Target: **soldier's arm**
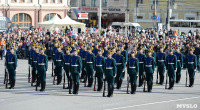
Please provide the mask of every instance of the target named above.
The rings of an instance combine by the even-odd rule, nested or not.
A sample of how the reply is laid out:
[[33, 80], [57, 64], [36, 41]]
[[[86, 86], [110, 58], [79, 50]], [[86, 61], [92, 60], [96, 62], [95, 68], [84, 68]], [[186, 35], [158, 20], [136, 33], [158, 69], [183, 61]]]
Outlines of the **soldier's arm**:
[[127, 62], [127, 71], [129, 68], [129, 59]]
[[138, 74], [139, 70], [139, 62], [137, 58], [136, 63], [136, 71]]
[[128, 60], [128, 53], [129, 52], [125, 51], [125, 62], [129, 61]]
[[78, 72], [81, 72], [82, 68], [82, 61], [80, 56], [79, 58], [79, 67], [80, 71]]
[[103, 72], [105, 73], [105, 58], [103, 58], [102, 62], [103, 66], [102, 64], [103, 68]]
[[183, 56], [182, 53], [180, 57], [182, 58], [180, 58], [181, 66], [182, 68], [183, 62]]
[[153, 60], [152, 65], [153, 72], [154, 74], [155, 66], [155, 60]]
[[92, 59], [93, 57], [93, 65], [95, 68], [95, 56], [94, 53]]
[[195, 70], [197, 67], [197, 56], [195, 55], [194, 68]]
[[125, 59], [126, 58], [122, 57], [122, 61], [123, 71], [125, 70]]
[[15, 55], [15, 70], [17, 66], [17, 55]]
[[176, 71], [177, 67], [177, 57], [175, 57], [174, 62], [174, 68]]
[[117, 60], [113, 59], [113, 73], [114, 77], [117, 71], [116, 61]]

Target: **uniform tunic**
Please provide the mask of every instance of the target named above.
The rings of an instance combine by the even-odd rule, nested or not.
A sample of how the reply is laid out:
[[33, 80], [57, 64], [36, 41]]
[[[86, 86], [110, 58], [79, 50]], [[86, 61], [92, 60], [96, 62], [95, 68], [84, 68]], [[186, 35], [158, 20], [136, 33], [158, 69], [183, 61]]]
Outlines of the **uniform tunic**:
[[46, 82], [46, 72], [48, 68], [48, 56], [40, 54], [38, 55], [37, 64], [37, 68], [39, 77], [41, 82]]
[[168, 71], [168, 75], [170, 79], [174, 81], [175, 77], [175, 71], [177, 67], [177, 59], [175, 55], [168, 55], [166, 59], [166, 67]]
[[105, 71], [105, 58], [102, 56], [98, 56], [100, 55], [96, 56], [95, 60], [95, 64], [96, 76], [98, 78], [98, 82], [103, 82], [103, 74]]
[[93, 53], [89, 54], [91, 53], [87, 53], [86, 57], [86, 61], [85, 62], [87, 74], [89, 78], [93, 78], [94, 73], [95, 59], [95, 55]]
[[55, 75], [58, 76], [62, 76], [62, 69], [64, 62], [64, 56], [63, 52], [59, 52], [57, 51], [55, 55], [54, 63], [55, 67]]
[[186, 60], [186, 65], [188, 70], [189, 76], [190, 78], [194, 78], [195, 76], [195, 70], [197, 67], [197, 59], [196, 55], [187, 55]]
[[156, 59], [159, 73], [160, 76], [164, 76], [165, 70], [166, 58], [166, 54], [165, 53], [161, 53], [161, 52], [157, 54], [157, 58]]
[[153, 75], [155, 68], [155, 62], [154, 57], [146, 57], [145, 60], [145, 64], [144, 62], [145, 67], [146, 77], [147, 82], [149, 82], [153, 83]]
[[122, 73], [125, 67], [125, 60], [124, 56], [120, 55], [116, 55], [115, 60], [116, 60], [117, 70], [117, 74], [116, 79], [119, 80], [119, 79], [123, 80], [123, 74]]
[[110, 60], [110, 58], [106, 58], [105, 63], [106, 67], [105, 68], [105, 74], [108, 85], [109, 87], [110, 85], [114, 86], [114, 77], [117, 71], [116, 63], [115, 59], [111, 58]]
[[11, 54], [11, 53], [7, 55], [6, 60], [6, 66], [8, 70], [9, 75], [9, 79], [12, 80], [16, 80], [16, 70], [15, 72], [17, 65], [17, 55], [13, 54]]
[[130, 79], [130, 83], [133, 84], [137, 84], [137, 74], [139, 71], [139, 63], [137, 58], [129, 58], [127, 64], [127, 71], [129, 75]]
[[80, 56], [74, 56], [74, 55], [71, 57], [70, 70], [72, 77], [73, 81], [79, 84], [79, 73], [81, 72], [82, 68], [82, 61]]
[[182, 53], [175, 52], [174, 55], [176, 55], [177, 61], [177, 75], [181, 75], [181, 69], [183, 65], [183, 57]]

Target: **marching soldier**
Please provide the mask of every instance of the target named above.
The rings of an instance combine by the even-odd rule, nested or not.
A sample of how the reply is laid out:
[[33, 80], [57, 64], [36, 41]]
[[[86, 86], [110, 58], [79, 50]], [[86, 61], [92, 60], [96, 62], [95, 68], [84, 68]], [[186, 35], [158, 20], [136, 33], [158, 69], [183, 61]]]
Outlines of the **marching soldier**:
[[84, 79], [83, 83], [85, 83], [85, 82], [87, 78], [86, 70], [85, 63], [87, 52], [87, 46], [88, 45], [84, 44], [82, 46], [82, 52], [81, 50], [80, 55], [82, 59], [82, 65], [83, 67], [82, 68], [81, 79]]
[[[126, 66], [128, 59], [128, 54], [126, 50], [125, 49], [125, 44], [122, 44], [121, 47], [122, 51], [121, 49], [121, 55], [125, 56], [124, 57], [125, 62], [125, 66]], [[123, 77], [122, 75], [123, 79], [125, 75], [125, 70], [123, 73]]]
[[194, 49], [192, 46], [189, 50], [189, 53], [186, 58], [186, 64], [189, 75], [189, 80], [190, 82], [189, 87], [193, 87], [195, 75], [195, 72], [197, 68], [197, 59], [196, 55], [193, 54], [194, 50]]
[[40, 91], [44, 91], [45, 90], [46, 82], [46, 72], [48, 68], [48, 56], [44, 54], [44, 51], [47, 49], [45, 47], [41, 47], [40, 50], [40, 54], [38, 55], [37, 64], [37, 69], [40, 82], [39, 80], [40, 84], [41, 82], [41, 87]]
[[165, 66], [166, 62], [166, 54], [162, 51], [164, 51], [165, 46], [161, 46], [160, 49], [160, 51], [157, 55], [157, 59], [156, 57], [157, 62], [158, 70], [157, 70], [159, 74], [160, 78], [159, 76], [160, 80], [159, 84], [162, 85], [163, 85], [164, 81]]
[[181, 78], [181, 69], [183, 65], [183, 56], [181, 52], [180, 51], [181, 47], [179, 45], [176, 49], [176, 52], [173, 54], [176, 55], [177, 59], [177, 65], [176, 78], [176, 83], [179, 83]]
[[117, 85], [117, 87], [115, 88], [120, 89], [123, 81], [123, 74], [125, 67], [125, 59], [123, 55], [121, 55], [121, 48], [118, 48], [116, 52], [117, 52], [115, 59], [117, 66], [117, 74], [115, 78], [115, 82]]
[[72, 50], [71, 47], [67, 46], [69, 47], [66, 47], [66, 54], [64, 56], [64, 66], [63, 67], [65, 71], [68, 81], [68, 83], [69, 83], [67, 88], [65, 89], [71, 89], [72, 87], [72, 79], [70, 73], [70, 68], [71, 58], [70, 51]]
[[135, 56], [137, 53], [137, 51], [132, 51], [131, 54], [131, 58], [128, 59], [127, 66], [127, 71], [129, 75], [130, 79], [131, 87], [131, 94], [135, 94], [137, 86], [137, 75], [139, 71], [139, 64], [138, 60]]
[[169, 51], [169, 54], [166, 59], [166, 66], [168, 73], [167, 73], [169, 77], [169, 88], [167, 89], [173, 89], [175, 77], [175, 71], [177, 67], [177, 59], [175, 55], [173, 55], [173, 53], [174, 49], [172, 47]]
[[[144, 77], [144, 67], [145, 55], [143, 53], [144, 49], [142, 46], [139, 50], [139, 52], [136, 57], [137, 57], [137, 58], [139, 62], [139, 86], [137, 87], [141, 87], [143, 85]], [[135, 51], [136, 51], [136, 50], [135, 49]]]
[[148, 52], [148, 55], [145, 59], [145, 63], [144, 61], [145, 68], [146, 78], [147, 84], [148, 92], [151, 92], [152, 91], [153, 81], [153, 75], [155, 68], [155, 61], [153, 57], [152, 58], [152, 54], [153, 50], [151, 48]]
[[72, 74], [73, 86], [73, 94], [78, 94], [79, 86], [79, 73], [81, 72], [82, 68], [82, 61], [80, 56], [78, 56], [78, 49], [75, 48], [73, 51], [73, 54], [71, 58], [70, 68], [71, 76]]
[[36, 43], [35, 46], [35, 51], [33, 55], [32, 62], [32, 81], [36, 82], [35, 81], [37, 77], [37, 82], [35, 86], [39, 86], [40, 84], [39, 80], [39, 76], [36, 74], [38, 74], [37, 71], [37, 63], [39, 52], [39, 47], [40, 47], [38, 43]]
[[[35, 52], [35, 49], [36, 43], [34, 43], [33, 42], [32, 47], [29, 54], [29, 58], [28, 62], [31, 68], [33, 67], [33, 66], [32, 62], [33, 64], [32, 60]], [[32, 72], [31, 71], [32, 75], [32, 83], [35, 83], [36, 78], [37, 77], [33, 75], [36, 75]], [[32, 71], [34, 70], [32, 69], [31, 69]]]
[[92, 54], [93, 52], [96, 57], [98, 53], [98, 51], [99, 43], [96, 43], [95, 47], [92, 52]]
[[10, 48], [10, 53], [7, 55], [6, 60], [6, 68], [8, 69], [9, 77], [10, 86], [9, 89], [14, 89], [16, 78], [16, 74], [17, 60], [17, 55], [15, 53], [15, 49], [16, 49], [14, 44], [12, 44]]
[[103, 56], [106, 57], [108, 52], [108, 46], [110, 45], [105, 45], [104, 48]]
[[63, 45], [60, 43], [59, 42], [57, 49], [57, 53], [56, 51], [54, 60], [55, 70], [55, 76], [57, 76], [57, 85], [60, 85], [62, 81], [62, 70], [64, 59], [64, 54], [61, 49], [63, 48]]
[[99, 49], [98, 52], [98, 54], [95, 59], [95, 64], [96, 76], [98, 80], [98, 86], [97, 91], [101, 91], [102, 90], [103, 82], [103, 75], [105, 71], [105, 59], [102, 55], [102, 53], [105, 51], [103, 49]]
[[93, 81], [94, 70], [95, 62], [95, 56], [92, 52], [92, 50], [93, 50], [91, 46], [89, 47], [88, 48], [88, 52], [86, 56], [86, 61], [85, 62], [87, 75], [88, 81], [88, 86], [86, 87], [92, 87]]
[[112, 58], [112, 54], [114, 54], [112, 52], [108, 52], [107, 57], [105, 61], [106, 68], [105, 69], [105, 74], [108, 85], [108, 93], [107, 97], [111, 97], [113, 95], [114, 85], [114, 77], [117, 71], [116, 62], [114, 58]]

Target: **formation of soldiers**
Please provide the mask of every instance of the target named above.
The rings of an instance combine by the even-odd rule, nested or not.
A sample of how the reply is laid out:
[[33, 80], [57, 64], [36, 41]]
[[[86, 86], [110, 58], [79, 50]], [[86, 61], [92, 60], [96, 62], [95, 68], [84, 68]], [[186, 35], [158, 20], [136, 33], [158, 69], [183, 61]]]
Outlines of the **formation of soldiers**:
[[[61, 41], [55, 38], [54, 42], [54, 46], [51, 53], [52, 61], [52, 68], [53, 84], [60, 85], [64, 78], [63, 89], [69, 89], [69, 93], [71, 94], [71, 89], [73, 90], [73, 94], [78, 94], [79, 88], [80, 83], [84, 83], [85, 87], [94, 87], [94, 91], [96, 91], [96, 81], [97, 83], [97, 91], [103, 91], [103, 95], [105, 96], [106, 82], [107, 86], [108, 93], [107, 97], [113, 96], [114, 89], [120, 89], [122, 85], [126, 71], [127, 73], [127, 81], [128, 79], [127, 88], [127, 93], [129, 93], [129, 83], [131, 86], [131, 94], [136, 94], [136, 87], [144, 87], [144, 91], [146, 91], [146, 84], [147, 86], [147, 92], [151, 92], [153, 87], [153, 74], [155, 73], [155, 69], [157, 66], [157, 74], [156, 83], [162, 85], [164, 84], [164, 80], [166, 79], [165, 88], [168, 89], [173, 89], [175, 82], [179, 84], [181, 77], [181, 70], [184, 66], [187, 70], [187, 73], [189, 77], [189, 87], [193, 87], [195, 76], [195, 72], [197, 68], [197, 56], [193, 54], [195, 48], [194, 48], [192, 43], [187, 47], [187, 52], [182, 53], [182, 46], [174, 43], [168, 44], [163, 44], [161, 43], [157, 45], [149, 44], [151, 45], [146, 45], [142, 42], [134, 43], [126, 41], [126, 42], [118, 40], [117, 38], [116, 42], [108, 42], [94, 41], [92, 45], [88, 42], [84, 41], [80, 43], [77, 39], [73, 39], [69, 44], [63, 45]], [[41, 86], [40, 91], [45, 91], [46, 81], [46, 72], [48, 69], [48, 57], [45, 53], [45, 47], [37, 42], [35, 39], [32, 43], [28, 61], [29, 67], [29, 75], [28, 79], [32, 86], [38, 87]], [[8, 73], [10, 75], [6, 77], [4, 82], [7, 84], [9, 79], [10, 86], [9, 89], [13, 89], [15, 85], [16, 75], [17, 59], [15, 51], [15, 47], [14, 43], [10, 43], [7, 51], [5, 63], [5, 77]], [[129, 53], [127, 50], [127, 48], [131, 43], [133, 47]], [[68, 87], [65, 87], [65, 77], [67, 75]], [[140, 81], [137, 84], [137, 78]], [[168, 85], [168, 78], [169, 80], [169, 88]]]

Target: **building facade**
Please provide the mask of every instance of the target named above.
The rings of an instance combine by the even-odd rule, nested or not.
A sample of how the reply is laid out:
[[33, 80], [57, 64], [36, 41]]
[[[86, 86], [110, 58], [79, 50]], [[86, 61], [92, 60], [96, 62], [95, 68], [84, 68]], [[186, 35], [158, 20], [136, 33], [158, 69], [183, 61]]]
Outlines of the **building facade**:
[[64, 18], [68, 13], [69, 9], [70, 11], [69, 1], [67, 0], [0, 0], [0, 9], [2, 14], [3, 12], [3, 15], [9, 17], [12, 22], [12, 26], [19, 26], [22, 28], [29, 28], [30, 26], [37, 27], [38, 22], [48, 21], [50, 19], [57, 14], [60, 18]]
[[[137, 22], [144, 28], [153, 27], [154, 23], [153, 25], [154, 22], [165, 24], [166, 23], [167, 11], [167, 0], [156, 0], [156, 3], [155, 0], [128, 0], [129, 17], [129, 21], [132, 22]], [[170, 9], [172, 9], [172, 12], [171, 19], [175, 19], [192, 20], [200, 20], [200, 4], [199, 0], [170, 0]], [[156, 20], [152, 20], [152, 19], [154, 12], [155, 2], [156, 4], [156, 13], [158, 17]], [[138, 3], [138, 8], [136, 8], [137, 6], [137, 1]], [[137, 14], [137, 18], [136, 16]]]
[[[102, 18], [101, 16], [102, 22], [102, 27], [106, 28], [109, 25], [113, 22], [125, 22], [125, 11], [127, 7], [127, 0], [102, 0]], [[89, 19], [90, 20], [80, 20], [88, 25], [87, 26], [87, 27], [96, 26], [98, 26], [98, 21], [99, 9], [99, 5], [100, 1], [98, 0], [71, 0], [71, 8], [78, 8], [81, 13], [88, 13]]]

